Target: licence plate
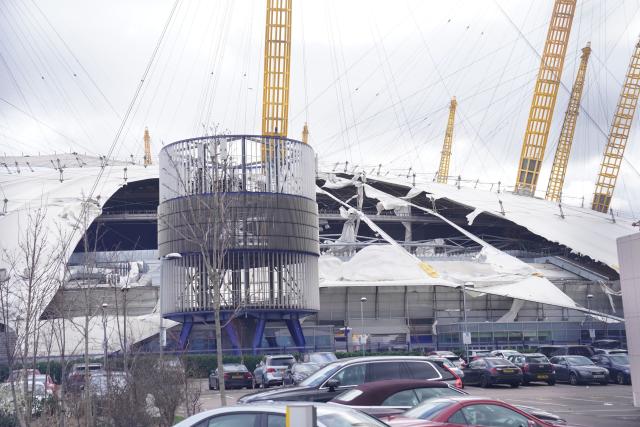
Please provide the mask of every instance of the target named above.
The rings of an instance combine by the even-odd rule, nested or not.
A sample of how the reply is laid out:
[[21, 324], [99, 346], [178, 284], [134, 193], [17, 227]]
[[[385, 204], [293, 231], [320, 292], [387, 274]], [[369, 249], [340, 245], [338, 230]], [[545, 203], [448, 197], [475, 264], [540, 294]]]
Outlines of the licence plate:
[[604, 377], [604, 374], [598, 373], [594, 373], [593, 376], [596, 377]]
[[504, 368], [503, 373], [513, 373], [516, 372], [512, 369], [505, 369]]
[[239, 374], [237, 375], [232, 375], [232, 378], [237, 379], [242, 379], [243, 377], [243, 375]]
[[544, 374], [540, 374], [536, 376], [538, 377], [536, 378], [541, 379], [548, 379], [548, 375]]

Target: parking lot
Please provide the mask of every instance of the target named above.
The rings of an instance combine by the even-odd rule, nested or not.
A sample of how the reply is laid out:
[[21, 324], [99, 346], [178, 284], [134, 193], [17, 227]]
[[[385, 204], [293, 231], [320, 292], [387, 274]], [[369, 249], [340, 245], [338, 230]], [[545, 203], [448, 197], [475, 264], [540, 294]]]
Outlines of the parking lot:
[[[611, 384], [607, 386], [573, 386], [562, 384], [558, 384], [554, 386], [538, 385], [523, 386], [516, 390], [503, 386], [496, 386], [486, 389], [470, 386], [465, 390], [473, 395], [500, 399], [514, 404], [534, 406], [559, 415], [566, 419], [570, 425], [589, 427], [635, 427], [640, 426], [640, 408], [633, 408], [631, 387]], [[200, 380], [202, 389], [202, 404], [203, 410], [216, 408], [220, 404], [218, 391], [208, 391], [206, 380]], [[230, 390], [228, 394], [228, 403], [233, 404], [243, 395], [251, 390]]]

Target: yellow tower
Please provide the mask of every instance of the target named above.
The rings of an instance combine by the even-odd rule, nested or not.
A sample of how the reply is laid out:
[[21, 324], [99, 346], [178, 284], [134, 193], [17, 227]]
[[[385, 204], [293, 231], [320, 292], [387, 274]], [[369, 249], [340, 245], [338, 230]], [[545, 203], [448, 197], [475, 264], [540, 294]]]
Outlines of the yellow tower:
[[149, 129], [145, 127], [144, 136], [144, 165], [145, 167], [151, 165], [152, 165], [151, 149], [150, 144], [150, 135], [148, 130]]
[[518, 167], [518, 173], [514, 192], [534, 196], [541, 165], [543, 160], [559, 86], [568, 42], [576, 5], [576, 0], [556, 0], [554, 6], [535, 87]]
[[263, 90], [262, 135], [287, 136], [288, 126], [289, 93], [291, 42], [292, 0], [267, 0], [266, 28], [265, 37], [264, 62]]
[[610, 130], [608, 142], [605, 148], [604, 155], [597, 181], [592, 206], [593, 210], [606, 213], [609, 209], [627, 142], [640, 91], [640, 41], [638, 41], [631, 59]]
[[457, 103], [456, 98], [452, 97], [450, 104], [448, 121], [444, 139], [439, 168], [437, 176], [437, 182], [446, 184], [448, 178], [453, 137], [455, 114]]
[[582, 49], [582, 53], [581, 60], [576, 78], [571, 93], [569, 101], [555, 154], [546, 194], [546, 199], [556, 202], [560, 202], [571, 148], [576, 126], [585, 79], [588, 60], [591, 52], [590, 43], [587, 43], [586, 47]]
[[304, 144], [308, 144], [308, 140], [309, 134], [307, 123], [305, 123], [303, 128], [302, 137], [302, 141]]

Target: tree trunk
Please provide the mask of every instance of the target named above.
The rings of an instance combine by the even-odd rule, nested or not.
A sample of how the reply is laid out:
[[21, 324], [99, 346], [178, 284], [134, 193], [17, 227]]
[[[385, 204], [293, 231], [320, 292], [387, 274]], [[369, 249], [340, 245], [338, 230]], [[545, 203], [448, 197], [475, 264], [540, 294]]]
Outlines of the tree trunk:
[[226, 392], [224, 378], [223, 356], [222, 333], [220, 314], [220, 301], [219, 288], [213, 292], [215, 292], [215, 300], [216, 298], [214, 309], [215, 330], [216, 342], [216, 351], [218, 374], [220, 398], [221, 406], [227, 406], [226, 396]]

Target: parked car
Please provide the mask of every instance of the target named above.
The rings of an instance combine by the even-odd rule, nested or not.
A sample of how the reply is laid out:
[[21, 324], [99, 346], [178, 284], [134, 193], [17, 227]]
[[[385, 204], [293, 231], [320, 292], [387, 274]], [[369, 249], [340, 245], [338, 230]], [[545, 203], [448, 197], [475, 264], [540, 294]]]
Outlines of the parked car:
[[[234, 363], [232, 364], [223, 364], [224, 376], [224, 384], [226, 389], [237, 388], [254, 388], [254, 378], [245, 365], [238, 363]], [[220, 388], [219, 371], [217, 367], [215, 370], [211, 371], [208, 377], [208, 384], [209, 390], [216, 390]]]
[[547, 345], [538, 347], [537, 352], [543, 354], [548, 357], [567, 355], [572, 355], [583, 356], [589, 358], [595, 354], [595, 350], [591, 346], [585, 345]]
[[256, 386], [263, 388], [267, 388], [273, 385], [283, 385], [285, 372], [291, 366], [297, 362], [293, 355], [287, 354], [283, 355], [272, 355], [264, 356], [263, 358], [256, 368], [253, 374]]
[[609, 379], [609, 371], [605, 368], [600, 367], [595, 365], [593, 361], [583, 356], [556, 356], [550, 359], [556, 372], [556, 380], [562, 382], [568, 382], [572, 385], [585, 384], [596, 382], [607, 386]]
[[50, 375], [46, 374], [39, 374], [35, 375], [35, 381], [38, 382], [43, 383], [45, 387], [46, 391], [48, 395], [52, 395], [56, 392], [58, 387], [53, 380]]
[[[120, 371], [101, 372], [95, 371], [91, 375], [89, 381], [89, 388], [92, 395], [100, 398], [106, 396], [110, 391], [114, 391], [116, 389], [123, 389], [128, 385], [129, 378], [126, 372]], [[84, 390], [84, 384], [80, 387]]]
[[491, 356], [491, 352], [490, 350], [482, 349], [469, 349], [468, 354], [468, 362], [484, 357], [489, 357]]
[[461, 368], [464, 364], [464, 360], [460, 357], [454, 353], [449, 351], [432, 351], [427, 355], [430, 356], [442, 357], [451, 361], [457, 368]]
[[509, 361], [499, 357], [484, 357], [470, 362], [468, 366], [463, 369], [464, 374], [463, 381], [465, 385], [478, 385], [484, 388], [489, 387], [495, 384], [508, 384], [513, 388], [518, 388], [522, 381], [522, 370]]
[[[285, 427], [286, 423], [285, 419], [287, 407], [290, 403], [273, 402], [262, 404], [229, 406], [201, 412], [178, 423], [173, 427], [199, 427], [203, 426], [212, 427], [258, 427], [262, 426], [277, 427]], [[317, 427], [389, 427], [382, 422], [373, 417], [350, 408], [320, 403], [305, 403], [305, 405], [312, 405], [316, 407], [317, 415]], [[298, 401], [297, 406], [302, 404]]]
[[337, 357], [334, 352], [312, 352], [310, 353], [304, 353], [302, 360], [304, 362], [309, 362], [314, 363], [322, 367], [339, 359]]
[[628, 355], [626, 354], [598, 354], [592, 357], [592, 361], [598, 366], [605, 368], [609, 371], [609, 379], [612, 381], [622, 385], [625, 384], [631, 384], [630, 368]]
[[547, 357], [540, 353], [530, 353], [530, 354], [511, 355], [507, 359], [521, 369], [523, 377], [522, 384], [527, 384], [531, 382], [545, 382], [550, 385], [555, 385], [556, 381], [556, 374], [553, 366]]
[[452, 363], [450, 359], [438, 356], [427, 356], [427, 359], [435, 363], [442, 368], [450, 371], [459, 377], [462, 378], [464, 375], [462, 368], [458, 367]]
[[23, 380], [25, 375], [29, 381], [34, 375], [41, 375], [40, 371], [37, 369], [18, 369], [16, 370], [12, 370], [7, 380], [9, 382], [14, 382], [18, 380]]
[[[465, 396], [452, 396], [448, 397], [429, 399], [399, 416], [382, 417], [382, 420], [391, 426], [438, 426], [442, 427], [469, 426], [550, 427], [554, 424], [542, 420], [516, 407], [501, 401], [479, 397]], [[430, 423], [410, 423], [413, 420], [419, 420], [430, 421]]]
[[301, 363], [297, 363], [288, 368], [285, 372], [284, 383], [286, 385], [296, 385], [321, 368], [321, 366], [315, 363], [311, 362], [303, 362]]
[[95, 374], [102, 374], [106, 371], [103, 370], [102, 364], [98, 363], [93, 363], [86, 365], [82, 363], [73, 364], [69, 372], [67, 382], [67, 390], [73, 392], [77, 392], [81, 391], [81, 386], [85, 385], [85, 373], [88, 369], [90, 375]]
[[341, 359], [326, 366], [302, 381], [299, 385], [276, 390], [259, 392], [247, 395], [239, 399], [239, 403], [245, 403], [268, 400], [279, 401], [306, 401], [327, 402], [343, 392], [364, 383], [373, 381], [403, 379], [440, 380], [453, 385], [461, 380], [450, 372], [440, 368], [434, 363], [424, 357], [412, 356], [370, 356]]
[[494, 350], [490, 352], [491, 356], [496, 357], [501, 357], [506, 359], [510, 356], [520, 355], [521, 353], [520, 352], [516, 350], [504, 349], [500, 349], [498, 350]]
[[355, 387], [333, 398], [330, 402], [360, 410], [373, 416], [379, 417], [400, 414], [426, 400], [436, 397], [465, 395], [465, 392], [446, 383], [440, 381], [404, 379], [406, 380], [389, 380], [370, 382]]
[[594, 348], [605, 349], [617, 349], [621, 348], [621, 343], [619, 340], [613, 339], [598, 339], [600, 340], [595, 340], [592, 344]]
[[610, 349], [594, 348], [595, 355], [596, 354], [628, 354], [628, 351], [624, 349]]

